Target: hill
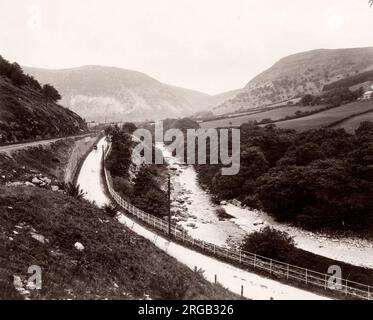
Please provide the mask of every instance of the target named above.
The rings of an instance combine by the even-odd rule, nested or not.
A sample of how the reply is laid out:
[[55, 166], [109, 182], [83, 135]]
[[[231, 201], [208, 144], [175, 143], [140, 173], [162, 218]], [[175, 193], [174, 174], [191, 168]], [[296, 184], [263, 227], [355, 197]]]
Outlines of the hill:
[[26, 67], [27, 72], [36, 77], [43, 83], [51, 83], [62, 93], [63, 103], [88, 121], [133, 121], [156, 120], [172, 117], [176, 118], [202, 111], [221, 103], [225, 100], [225, 95], [219, 96], [212, 96], [199, 92], [164, 84], [146, 74], [135, 71], [112, 67], [96, 66], [84, 66], [78, 68], [58, 70], [41, 69]]
[[326, 85], [348, 77], [355, 76], [373, 69], [373, 47], [367, 48], [339, 49], [321, 49], [299, 53], [283, 58], [268, 69], [254, 78], [246, 85], [244, 89], [233, 98], [225, 102], [215, 109], [217, 113], [221, 113], [232, 112], [242, 108], [247, 109], [274, 104], [282, 101], [286, 101], [295, 97], [304, 95], [305, 93], [314, 94], [321, 92]]
[[[204, 279], [202, 272], [195, 272], [168, 255], [151, 243], [124, 226], [104, 210], [85, 200], [69, 196], [67, 191], [62, 192], [62, 182], [68, 170], [67, 162], [73, 158], [76, 144], [85, 143], [85, 138], [61, 140], [48, 146], [30, 148], [12, 152], [11, 157], [0, 153], [0, 299], [28, 298], [33, 299], [160, 299], [235, 299], [237, 296], [218, 285], [213, 285]], [[39, 265], [42, 270], [42, 290], [28, 290], [26, 283], [28, 277], [27, 270], [30, 265]], [[77, 250], [74, 244], [79, 241], [85, 248], [81, 251]], [[36, 177], [47, 184], [32, 183]]]
[[22, 69], [15, 63], [11, 64], [0, 56], [0, 143], [14, 142], [32, 139], [47, 138], [81, 133], [87, 129], [85, 122], [75, 113], [55, 103], [53, 100], [47, 99], [40, 84], [34, 78], [24, 74]]
[[[155, 299], [230, 299], [237, 297], [218, 285], [213, 285], [207, 282], [200, 273], [194, 272], [178, 262], [151, 243], [120, 224], [117, 220], [109, 217], [103, 210], [84, 200], [78, 200], [60, 193], [32, 187], [0, 187], [0, 299], [24, 298], [39, 299], [145, 299], [149, 297]], [[26, 271], [30, 265], [39, 265], [42, 271], [42, 290], [28, 290], [24, 284], [29, 276]], [[81, 252], [73, 245], [78, 241], [85, 247]]]

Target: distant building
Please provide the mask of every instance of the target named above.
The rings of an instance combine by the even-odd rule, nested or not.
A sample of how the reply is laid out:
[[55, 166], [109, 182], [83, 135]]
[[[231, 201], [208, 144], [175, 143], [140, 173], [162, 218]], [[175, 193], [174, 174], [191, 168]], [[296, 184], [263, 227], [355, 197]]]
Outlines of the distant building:
[[362, 99], [363, 100], [373, 100], [373, 91], [371, 90], [372, 91], [367, 91], [363, 94]]

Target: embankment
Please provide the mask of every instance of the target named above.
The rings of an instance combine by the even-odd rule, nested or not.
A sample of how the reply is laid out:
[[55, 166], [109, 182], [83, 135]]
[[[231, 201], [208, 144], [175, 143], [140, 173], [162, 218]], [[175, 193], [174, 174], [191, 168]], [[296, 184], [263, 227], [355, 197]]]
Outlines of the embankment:
[[91, 152], [93, 148], [97, 143], [103, 136], [102, 134], [94, 135], [80, 140], [76, 140], [73, 148], [70, 155], [69, 161], [65, 169], [65, 173], [64, 182], [67, 183], [71, 182], [75, 184], [77, 180], [77, 177], [80, 171], [81, 167], [89, 153]]

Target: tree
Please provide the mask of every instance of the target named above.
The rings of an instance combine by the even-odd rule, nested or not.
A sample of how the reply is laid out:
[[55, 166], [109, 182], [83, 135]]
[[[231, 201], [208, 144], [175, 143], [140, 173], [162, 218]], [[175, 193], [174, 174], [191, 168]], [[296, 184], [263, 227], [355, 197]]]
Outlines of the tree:
[[26, 84], [26, 78], [24, 74], [22, 69], [18, 63], [12, 63], [11, 67], [12, 69], [11, 73], [10, 74], [10, 78], [13, 84], [17, 86], [20, 86]]
[[340, 106], [342, 104], [342, 100], [341, 96], [337, 95], [335, 95], [331, 98], [331, 102], [333, 106]]
[[279, 231], [269, 227], [266, 227], [260, 231], [257, 231], [247, 236], [244, 240], [243, 244], [241, 246], [241, 250], [249, 252], [254, 253], [258, 255], [277, 260], [284, 261], [288, 261], [294, 253], [295, 248], [295, 244], [293, 238], [288, 235], [287, 233]]
[[303, 96], [300, 102], [303, 106], [309, 106], [312, 101], [313, 101], [314, 97], [310, 94], [307, 94]]
[[135, 124], [130, 122], [125, 122], [127, 123], [124, 123], [122, 127], [122, 131], [123, 131], [129, 134], [132, 134], [137, 128]]
[[42, 88], [42, 93], [47, 103], [50, 102], [56, 102], [61, 99], [61, 96], [57, 90], [53, 86], [49, 84], [45, 84]]

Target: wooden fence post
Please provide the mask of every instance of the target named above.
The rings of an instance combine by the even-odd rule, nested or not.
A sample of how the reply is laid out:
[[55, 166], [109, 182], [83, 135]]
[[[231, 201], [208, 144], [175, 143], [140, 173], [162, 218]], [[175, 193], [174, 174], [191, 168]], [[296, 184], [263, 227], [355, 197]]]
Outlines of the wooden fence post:
[[345, 283], [345, 294], [347, 297], [348, 293], [348, 281], [346, 278]]
[[270, 274], [272, 274], [272, 259], [270, 259]]

